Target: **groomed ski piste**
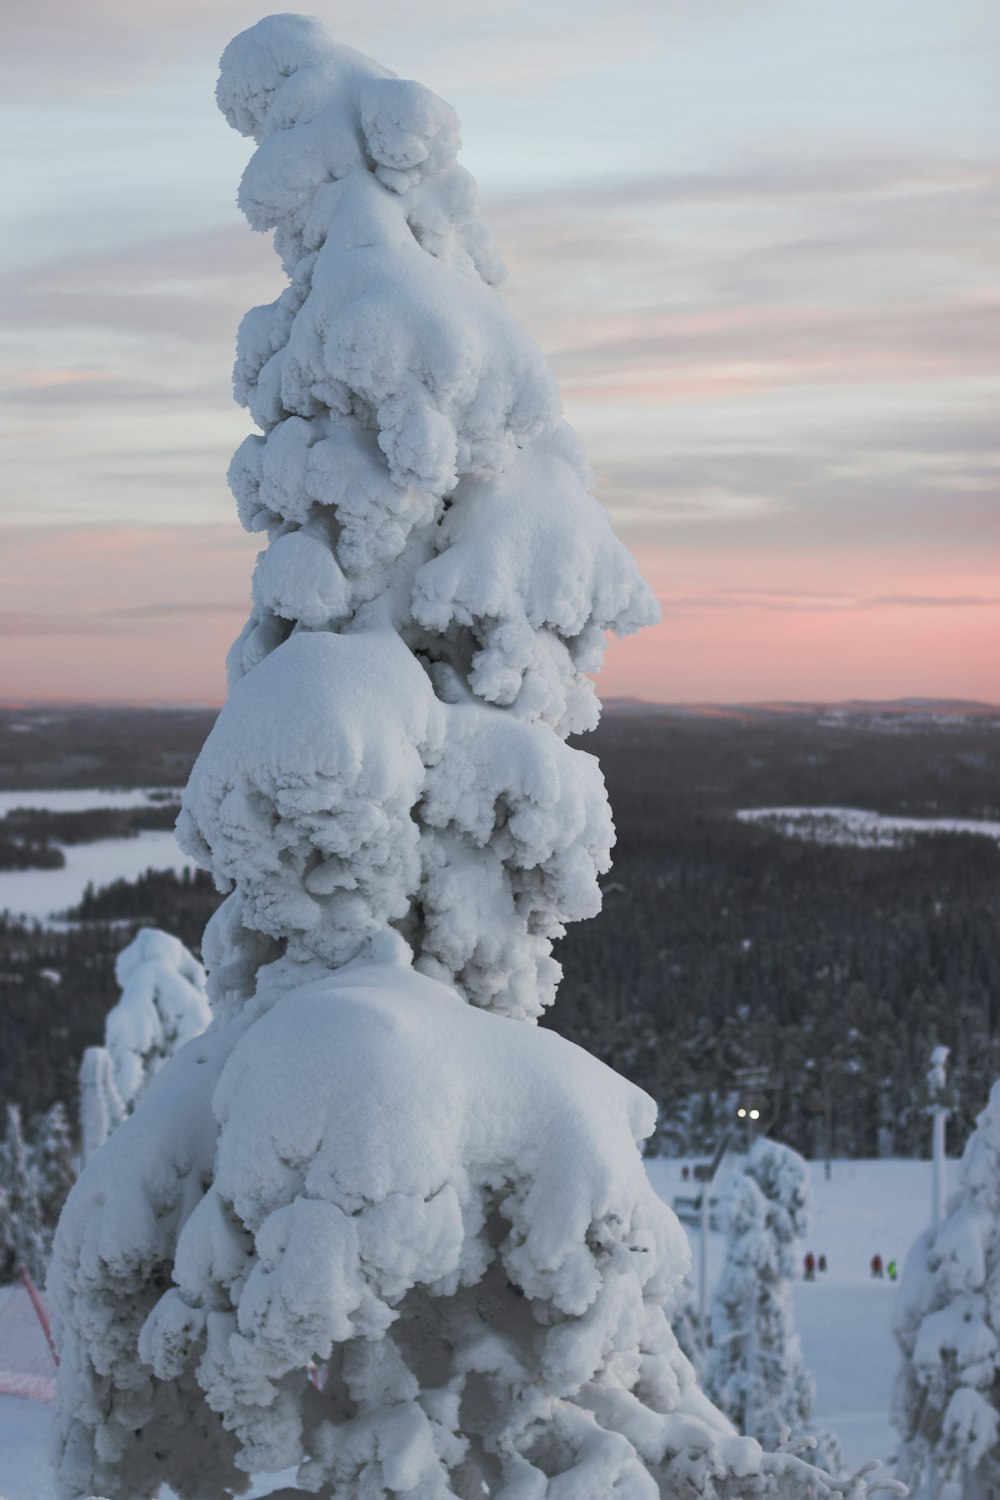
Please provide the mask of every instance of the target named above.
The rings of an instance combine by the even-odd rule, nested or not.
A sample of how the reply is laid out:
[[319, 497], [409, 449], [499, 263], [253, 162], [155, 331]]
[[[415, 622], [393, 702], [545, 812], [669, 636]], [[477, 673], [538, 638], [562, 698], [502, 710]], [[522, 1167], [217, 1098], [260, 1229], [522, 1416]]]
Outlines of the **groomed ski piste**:
[[[889, 1324], [900, 1293], [899, 1283], [871, 1278], [869, 1266], [874, 1253], [903, 1265], [910, 1246], [928, 1224], [931, 1198], [931, 1163], [911, 1160], [835, 1161], [829, 1182], [822, 1163], [812, 1162], [813, 1228], [802, 1249], [827, 1256], [828, 1272], [809, 1285], [800, 1281], [795, 1288], [795, 1312], [806, 1365], [817, 1383], [816, 1422], [838, 1434], [846, 1463], [854, 1466], [874, 1457], [888, 1461], [897, 1449], [897, 1437], [889, 1422], [890, 1395], [899, 1357]], [[56, 1500], [46, 1452], [52, 1406], [10, 1396], [0, 1396], [0, 1500]], [[692, 1188], [682, 1181], [681, 1160], [655, 1159], [646, 1164], [652, 1184], [667, 1202]], [[710, 1280], [714, 1286], [724, 1256], [724, 1235], [710, 1235]], [[263, 1477], [249, 1493], [249, 1500], [267, 1495], [277, 1485], [274, 1475]], [[698, 1251], [698, 1230], [689, 1228], [696, 1275]], [[955, 1164], [949, 1163], [949, 1191], [957, 1184]]]

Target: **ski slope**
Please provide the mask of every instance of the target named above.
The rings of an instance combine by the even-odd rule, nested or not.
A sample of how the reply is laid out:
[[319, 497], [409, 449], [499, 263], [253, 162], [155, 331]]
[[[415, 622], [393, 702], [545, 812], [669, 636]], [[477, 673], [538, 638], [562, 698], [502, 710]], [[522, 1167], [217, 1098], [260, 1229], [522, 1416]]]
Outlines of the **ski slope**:
[[[817, 1384], [816, 1420], [839, 1435], [846, 1463], [857, 1466], [869, 1458], [890, 1459], [896, 1443], [887, 1415], [897, 1358], [889, 1324], [899, 1285], [871, 1279], [868, 1268], [872, 1255], [879, 1252], [885, 1264], [894, 1258], [902, 1265], [913, 1239], [926, 1227], [930, 1204], [930, 1163], [889, 1160], [834, 1163], [830, 1181], [825, 1180], [822, 1164], [813, 1163], [814, 1229], [803, 1249], [826, 1255], [830, 1269], [823, 1278], [795, 1288], [796, 1316], [806, 1362]], [[55, 1500], [45, 1456], [51, 1408], [11, 1397], [0, 1397], [0, 1500]], [[659, 1159], [647, 1164], [652, 1183], [668, 1202], [677, 1193], [691, 1193], [692, 1185], [682, 1181], [680, 1161]], [[724, 1236], [713, 1232], [709, 1238], [710, 1279], [714, 1285], [724, 1254]], [[251, 1497], [266, 1495], [276, 1482], [268, 1477], [250, 1492]], [[697, 1266], [698, 1231], [689, 1230]]]

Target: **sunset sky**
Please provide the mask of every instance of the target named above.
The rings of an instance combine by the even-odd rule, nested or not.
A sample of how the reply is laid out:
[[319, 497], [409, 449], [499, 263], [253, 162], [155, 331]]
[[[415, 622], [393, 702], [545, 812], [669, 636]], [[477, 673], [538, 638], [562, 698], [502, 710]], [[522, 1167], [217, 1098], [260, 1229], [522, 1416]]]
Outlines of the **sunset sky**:
[[[1000, 700], [1000, 216], [1000, 106], [997, 85], [1000, 7], [973, 0], [434, 0], [369, 0], [317, 9], [330, 34], [449, 98], [463, 119], [464, 152], [511, 273], [504, 299], [548, 354], [618, 530], [635, 552], [664, 605], [663, 624], [611, 650], [600, 691], [668, 702], [928, 696]], [[279, 294], [283, 277], [267, 238], [251, 233], [235, 208], [235, 189], [252, 146], [227, 127], [212, 100], [217, 59], [228, 38], [268, 11], [239, 0], [5, 0], [0, 28], [4, 162], [0, 361], [3, 485], [0, 519], [0, 698], [220, 702], [225, 649], [245, 618], [256, 542], [241, 532], [224, 479], [229, 455], [251, 426], [229, 395], [233, 340], [242, 312]]]

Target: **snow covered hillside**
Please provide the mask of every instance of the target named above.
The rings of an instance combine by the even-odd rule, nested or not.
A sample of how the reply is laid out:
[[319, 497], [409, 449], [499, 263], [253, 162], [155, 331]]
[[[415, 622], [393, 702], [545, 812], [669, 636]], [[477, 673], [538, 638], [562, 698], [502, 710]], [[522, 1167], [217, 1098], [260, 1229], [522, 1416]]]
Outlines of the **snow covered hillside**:
[[[873, 1456], [887, 1459], [895, 1450], [897, 1440], [889, 1422], [889, 1399], [899, 1358], [889, 1324], [899, 1296], [899, 1284], [870, 1278], [869, 1261], [876, 1251], [886, 1264], [895, 1257], [901, 1264], [914, 1238], [926, 1227], [930, 1201], [930, 1163], [911, 1161], [835, 1162], [831, 1182], [826, 1182], [821, 1163], [812, 1164], [814, 1227], [806, 1248], [827, 1256], [829, 1271], [815, 1282], [795, 1286], [795, 1314], [806, 1365], [817, 1383], [816, 1420], [837, 1432], [847, 1463], [856, 1465]], [[55, 1500], [47, 1466], [44, 1446], [52, 1409], [8, 1396], [0, 1399], [0, 1497], [4, 1500]], [[654, 1187], [667, 1201], [691, 1185], [682, 1183], [680, 1161], [660, 1159], [646, 1163]], [[724, 1236], [713, 1233], [710, 1239], [711, 1280], [714, 1285], [723, 1261]], [[691, 1230], [692, 1251], [697, 1262], [697, 1230]]]

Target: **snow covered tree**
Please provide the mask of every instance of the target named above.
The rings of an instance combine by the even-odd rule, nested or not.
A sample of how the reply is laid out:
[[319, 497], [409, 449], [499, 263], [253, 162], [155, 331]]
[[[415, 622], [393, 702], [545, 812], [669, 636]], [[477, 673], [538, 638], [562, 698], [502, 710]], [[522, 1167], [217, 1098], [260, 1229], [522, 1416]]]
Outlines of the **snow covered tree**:
[[959, 1168], [960, 1188], [949, 1200], [945, 1219], [918, 1239], [906, 1260], [894, 1330], [904, 1358], [894, 1391], [893, 1418], [902, 1440], [897, 1471], [917, 1500], [990, 1500], [1000, 1493], [1000, 1086], [997, 1082], [968, 1142]]
[[177, 938], [157, 929], [143, 928], [116, 959], [115, 974], [122, 994], [105, 1019], [105, 1044], [112, 1061], [114, 1087], [125, 1114], [130, 1114], [145, 1087], [164, 1062], [187, 1041], [203, 1032], [212, 1018], [206, 994], [204, 968]]
[[85, 1166], [125, 1117], [125, 1111], [114, 1085], [113, 1061], [106, 1047], [96, 1046], [85, 1049], [79, 1073], [79, 1091], [81, 1162]]
[[64, 1203], [76, 1177], [73, 1156], [73, 1145], [65, 1106], [58, 1100], [40, 1119], [34, 1139], [33, 1158], [37, 1176], [40, 1211], [46, 1254], [51, 1250], [52, 1236]]
[[704, 1400], [663, 1310], [689, 1259], [679, 1223], [650, 1189], [636, 1144], [654, 1128], [653, 1101], [579, 1049], [531, 1023], [553, 997], [560, 971], [549, 950], [568, 922], [596, 913], [613, 832], [598, 764], [564, 740], [597, 720], [591, 681], [608, 628], [624, 633], [654, 618], [657, 607], [609, 527], [537, 346], [514, 326], [493, 288], [502, 273], [468, 176], [457, 164], [458, 124], [448, 104], [327, 38], [314, 21], [279, 15], [238, 36], [225, 51], [217, 98], [230, 123], [258, 141], [239, 199], [254, 228], [272, 228], [290, 283], [275, 303], [249, 313], [239, 335], [235, 390], [262, 430], [239, 448], [230, 475], [245, 525], [268, 536], [253, 579], [254, 612], [230, 655], [230, 696], [189, 780], [179, 833], [229, 895], [205, 933], [214, 1024], [169, 1061], [76, 1184], [59, 1227], [52, 1286], [62, 1358], [57, 1446], [62, 1494], [141, 1500], [167, 1481], [181, 1498], [239, 1491], [245, 1474], [297, 1467], [304, 1488], [340, 1500], [511, 1500], [864, 1495], [866, 1480], [834, 1482], [789, 1454], [765, 1454]]
[[741, 1432], [756, 1436], [767, 1449], [778, 1447], [786, 1430], [795, 1438], [814, 1437], [825, 1464], [834, 1467], [837, 1455], [828, 1436], [821, 1439], [809, 1428], [815, 1387], [803, 1365], [792, 1305], [791, 1285], [798, 1273], [800, 1240], [808, 1229], [811, 1195], [807, 1163], [792, 1149], [762, 1137], [753, 1144], [742, 1170], [729, 1179], [724, 1210], [728, 1234], [727, 1255], [712, 1307], [712, 1349], [706, 1372], [706, 1389]]
[[122, 1119], [131, 1113], [148, 1082], [172, 1053], [206, 1029], [211, 1019], [203, 967], [177, 938], [156, 929], [144, 928], [116, 958], [115, 974], [122, 995], [106, 1017], [104, 1048], [87, 1048], [80, 1073], [81, 1130], [84, 1162], [88, 1160]]
[[3, 1211], [8, 1222], [0, 1237], [7, 1250], [6, 1262], [0, 1269], [0, 1283], [14, 1279], [23, 1264], [36, 1281], [44, 1278], [46, 1266], [46, 1246], [39, 1195], [38, 1175], [26, 1145], [20, 1109], [17, 1105], [8, 1105], [6, 1132], [0, 1152], [0, 1183], [4, 1191]]

